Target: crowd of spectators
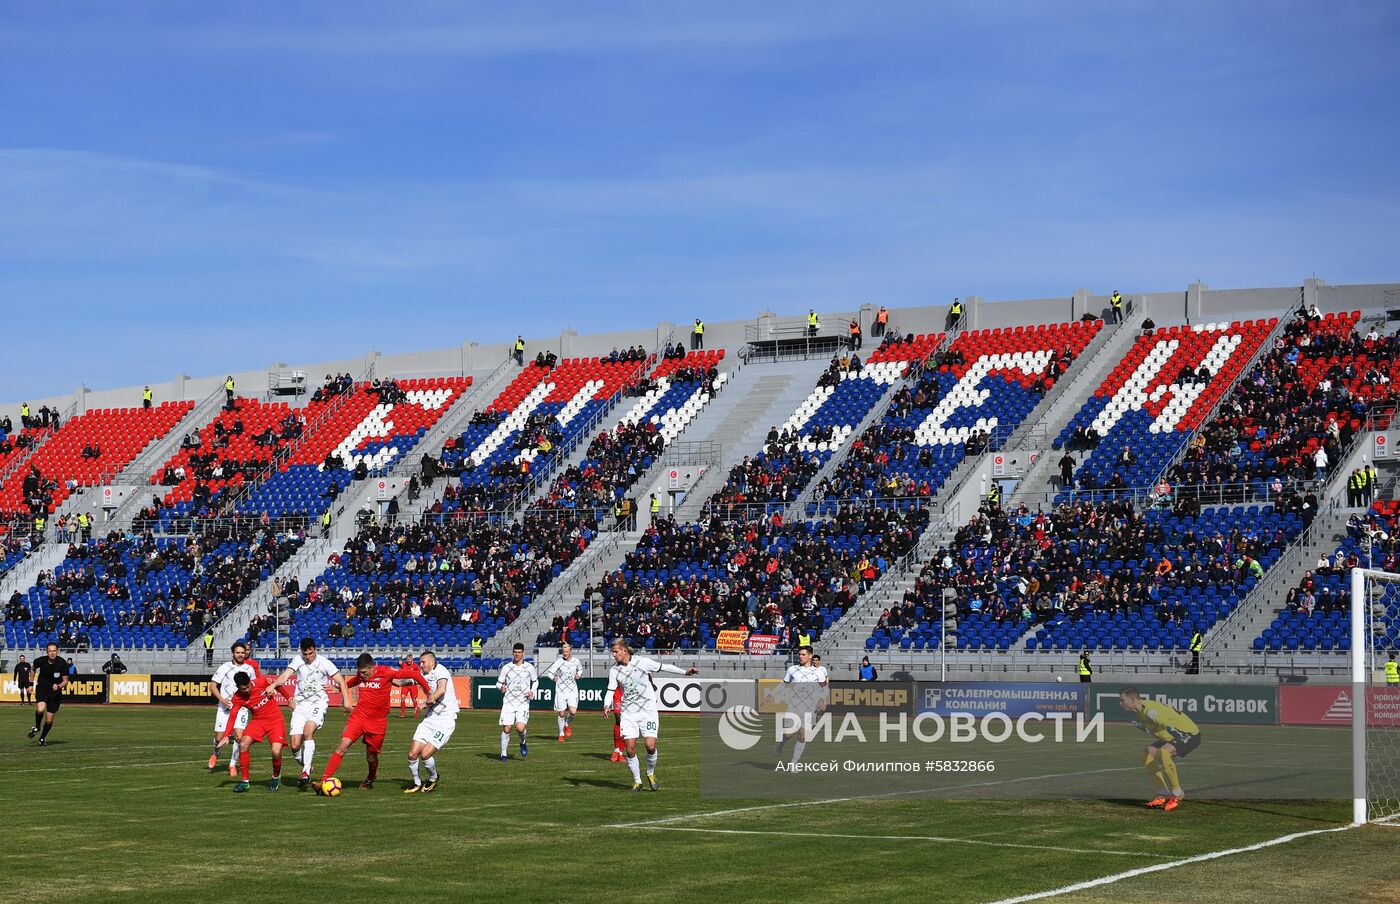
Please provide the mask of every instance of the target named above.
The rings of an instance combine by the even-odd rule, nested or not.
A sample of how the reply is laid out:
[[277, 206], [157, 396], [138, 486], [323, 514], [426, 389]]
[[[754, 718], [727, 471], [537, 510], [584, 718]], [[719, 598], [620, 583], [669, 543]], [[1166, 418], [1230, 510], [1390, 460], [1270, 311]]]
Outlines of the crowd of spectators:
[[713, 517], [702, 523], [678, 523], [670, 517], [653, 521], [621, 567], [584, 591], [583, 604], [567, 616], [561, 616], [538, 638], [542, 645], [557, 645], [588, 620], [590, 608], [602, 608], [602, 630], [607, 639], [626, 638], [635, 646], [660, 649], [701, 648], [721, 630], [747, 628], [752, 632], [778, 635], [781, 646], [791, 648], [798, 633], [817, 639], [826, 623], [822, 610], [845, 609], [895, 561], [912, 550], [928, 520], [923, 512], [901, 513], [878, 509], [859, 510], [843, 507], [832, 520], [786, 523], [780, 515], [730, 520]]
[[34, 581], [40, 605], [16, 591], [6, 603], [6, 621], [30, 621], [33, 633], [55, 635], [62, 649], [81, 649], [91, 645], [90, 629], [103, 627], [168, 626], [177, 629], [191, 642], [295, 553], [306, 539], [303, 532], [276, 533], [256, 518], [202, 523], [185, 538], [158, 538], [149, 530], [129, 535], [113, 532], [94, 541], [71, 543], [63, 562], [52, 571], [42, 571]]
[[428, 518], [418, 523], [382, 524], [363, 527], [327, 560], [328, 569], [302, 592], [293, 594], [293, 622], [299, 613], [312, 609], [330, 609], [341, 638], [357, 632], [388, 633], [399, 620], [431, 619], [441, 625], [474, 623], [486, 618], [514, 621], [523, 607], [584, 550], [597, 531], [597, 523], [586, 517], [571, 519], [537, 519], [500, 523], [465, 516], [440, 519]]
[[[1075, 621], [1090, 612], [1138, 614], [1153, 606], [1162, 621], [1185, 619], [1187, 612], [1176, 589], [1207, 588], [1222, 591], [1263, 574], [1262, 558], [1287, 546], [1291, 538], [1281, 526], [1255, 526], [1240, 518], [1221, 525], [1188, 509], [1142, 513], [1127, 499], [1097, 502], [1081, 501], [1061, 505], [1050, 511], [1032, 510], [1024, 505], [1006, 511], [994, 504], [984, 504], [974, 518], [958, 530], [952, 542], [933, 553], [903, 600], [882, 614], [879, 628], [912, 627], [918, 608], [955, 603], [959, 617], [982, 615], [999, 622], [1042, 623], [1062, 614]], [[1302, 510], [1303, 497], [1291, 493], [1278, 510], [1281, 515]]]
[[531, 508], [538, 510], [563, 509], [592, 510], [611, 510], [637, 481], [655, 457], [663, 451], [665, 444], [656, 424], [642, 421], [631, 424], [619, 424], [615, 429], [602, 431], [590, 443], [583, 460], [565, 470], [551, 485], [546, 495]]
[[1364, 429], [1369, 414], [1378, 407], [1393, 407], [1398, 395], [1390, 376], [1400, 352], [1400, 335], [1382, 336], [1373, 328], [1363, 337], [1349, 321], [1324, 321], [1315, 309], [1297, 315], [1268, 354], [1229, 392], [1215, 418], [1199, 432], [1167, 478], [1176, 485], [1194, 485], [1218, 489], [1224, 497], [1228, 486], [1260, 481], [1299, 484], [1326, 477], [1339, 465], [1357, 432]]

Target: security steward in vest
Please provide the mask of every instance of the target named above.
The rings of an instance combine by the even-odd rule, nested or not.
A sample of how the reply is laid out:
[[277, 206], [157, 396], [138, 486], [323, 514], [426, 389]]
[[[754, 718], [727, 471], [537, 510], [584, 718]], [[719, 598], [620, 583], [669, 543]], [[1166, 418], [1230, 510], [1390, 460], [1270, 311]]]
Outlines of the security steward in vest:
[[513, 352], [517, 365], [523, 367], [525, 350], [525, 342], [522, 336], [518, 335], [515, 341]]
[[235, 382], [232, 376], [228, 375], [225, 380], [224, 387], [226, 395], [226, 405], [229, 410], [233, 410], [234, 406], [234, 398]]
[[1203, 636], [1199, 630], [1195, 630], [1192, 636], [1189, 649], [1192, 655], [1191, 665], [1188, 671], [1189, 674], [1199, 674], [1200, 662], [1200, 654], [1203, 644]]
[[1092, 665], [1087, 650], [1082, 650], [1078, 661], [1077, 672], [1081, 683], [1090, 683], [1092, 680]]
[[808, 337], [814, 337], [818, 334], [820, 326], [819, 318], [814, 309], [809, 309], [807, 320]]
[[661, 504], [659, 499], [655, 493], [650, 494], [650, 515], [653, 522], [656, 520], [661, 510]]
[[991, 505], [999, 506], [1002, 496], [1002, 489], [999, 483], [993, 482], [987, 493], [986, 501]]
[[1123, 296], [1115, 289], [1110, 298], [1110, 305], [1114, 324], [1120, 324], [1123, 322]]
[[1385, 664], [1385, 670], [1386, 684], [1392, 687], [1400, 685], [1400, 663], [1397, 663], [1397, 654], [1393, 650], [1389, 655], [1388, 661]]
[[483, 640], [478, 636], [474, 636], [471, 642], [471, 654], [475, 657], [480, 657], [483, 650]]
[[1346, 487], [1348, 507], [1358, 507], [1362, 505], [1367, 485], [1367, 477], [1360, 469], [1354, 468], [1348, 477]]
[[699, 350], [704, 348], [704, 322], [698, 317], [692, 330], [692, 350]]
[[955, 298], [948, 313], [946, 322], [945, 329], [951, 330], [961, 322], [963, 314], [963, 305], [959, 298]]

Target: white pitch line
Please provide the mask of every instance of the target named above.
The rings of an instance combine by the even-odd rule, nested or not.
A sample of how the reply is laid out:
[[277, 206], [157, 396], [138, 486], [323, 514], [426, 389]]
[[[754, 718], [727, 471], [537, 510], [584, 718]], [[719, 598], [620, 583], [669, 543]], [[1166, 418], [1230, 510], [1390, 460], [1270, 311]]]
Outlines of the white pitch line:
[[1046, 891], [997, 900], [991, 904], [1018, 904], [1086, 890], [1153, 873], [1242, 853], [1247, 853], [1282, 844], [1306, 837], [1350, 830], [1356, 826], [1349, 825], [1332, 828], [1311, 830], [1286, 835], [1251, 845], [1208, 853], [1165, 863], [1135, 869]]
[[809, 838], [908, 841], [920, 841], [951, 844], [961, 844], [986, 847], [1023, 849], [1084, 854], [1099, 854], [1138, 857], [1160, 857], [1164, 855], [1149, 852], [1075, 848], [1049, 845], [990, 841], [966, 838], [914, 835], [879, 835], [795, 832], [767, 830], [713, 829], [707, 828], [675, 826], [638, 827], [664, 831], [732, 835], [747, 835]]

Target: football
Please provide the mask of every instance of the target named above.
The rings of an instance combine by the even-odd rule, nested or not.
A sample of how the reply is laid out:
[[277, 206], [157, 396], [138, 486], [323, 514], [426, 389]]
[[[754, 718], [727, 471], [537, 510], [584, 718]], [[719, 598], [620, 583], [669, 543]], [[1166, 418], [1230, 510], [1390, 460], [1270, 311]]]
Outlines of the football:
[[332, 797], [339, 796], [342, 791], [342, 782], [337, 778], [332, 777], [321, 783], [320, 787], [321, 791], [324, 796]]

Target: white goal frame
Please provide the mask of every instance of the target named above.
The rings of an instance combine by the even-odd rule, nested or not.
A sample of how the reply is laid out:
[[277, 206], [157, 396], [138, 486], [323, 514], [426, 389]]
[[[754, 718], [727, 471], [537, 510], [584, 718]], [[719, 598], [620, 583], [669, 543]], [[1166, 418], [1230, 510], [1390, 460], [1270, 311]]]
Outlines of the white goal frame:
[[[1370, 704], [1369, 689], [1374, 679], [1373, 653], [1370, 628], [1371, 606], [1366, 590], [1368, 576], [1388, 583], [1400, 584], [1400, 574], [1372, 568], [1355, 567], [1350, 572], [1350, 612], [1352, 707], [1353, 825], [1360, 825], [1370, 822], [1367, 765], [1367, 717]], [[1387, 817], [1380, 821], [1390, 822], [1395, 817]]]

